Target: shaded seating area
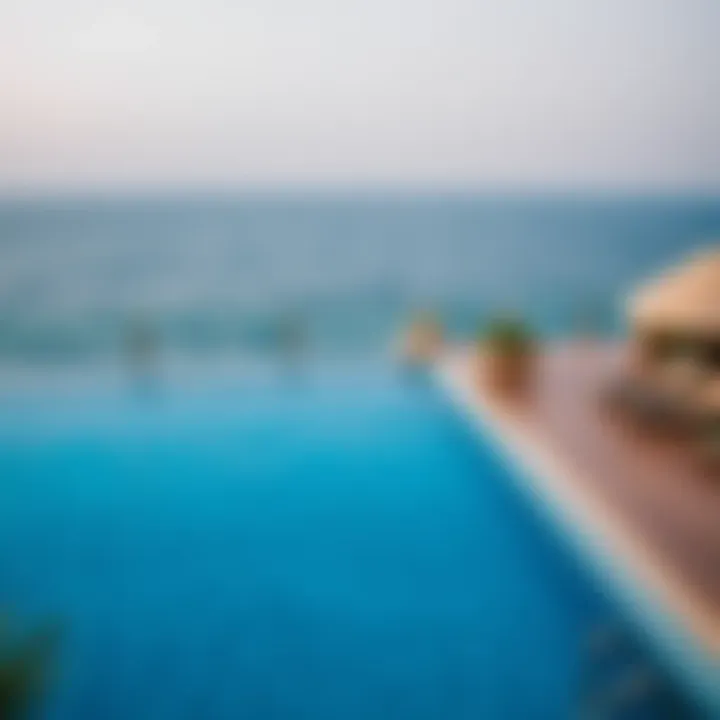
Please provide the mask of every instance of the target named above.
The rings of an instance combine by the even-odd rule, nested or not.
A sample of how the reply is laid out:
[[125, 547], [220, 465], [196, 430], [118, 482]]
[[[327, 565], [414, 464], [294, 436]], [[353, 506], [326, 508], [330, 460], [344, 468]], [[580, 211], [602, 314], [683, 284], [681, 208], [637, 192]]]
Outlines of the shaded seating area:
[[712, 249], [698, 254], [684, 264], [665, 273], [641, 288], [630, 298], [627, 309], [630, 332], [629, 351], [623, 372], [606, 390], [604, 399], [611, 408], [618, 411], [641, 428], [687, 439], [695, 446], [699, 456], [720, 467], [720, 249]]
[[701, 421], [696, 444], [696, 451], [700, 462], [708, 469], [720, 476], [720, 377], [716, 377], [710, 387], [706, 388], [704, 396], [705, 408], [701, 412]]
[[621, 414], [640, 425], [643, 429], [668, 436], [681, 436], [691, 434], [695, 427], [696, 419], [691, 402], [691, 395], [664, 388], [658, 383], [654, 383], [644, 378], [631, 375], [623, 375], [613, 380], [602, 396], [606, 404], [611, 410]]

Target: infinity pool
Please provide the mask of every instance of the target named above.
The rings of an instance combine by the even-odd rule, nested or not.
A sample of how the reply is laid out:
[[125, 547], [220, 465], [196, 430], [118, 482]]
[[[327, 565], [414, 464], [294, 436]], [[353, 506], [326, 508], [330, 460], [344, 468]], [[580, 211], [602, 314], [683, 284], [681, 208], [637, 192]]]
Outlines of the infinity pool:
[[[358, 719], [571, 718], [613, 672], [648, 666], [648, 658], [556, 540], [513, 491], [506, 470], [490, 448], [477, 445], [430, 384], [376, 368], [296, 377], [163, 387], [144, 394], [91, 391], [5, 399], [0, 414], [0, 606], [31, 622], [54, 618], [63, 625], [59, 672], [42, 717], [60, 720], [215, 718], [346, 720]], [[611, 661], [597, 661], [587, 637], [609, 625], [622, 631]], [[676, 710], [661, 682], [631, 716], [663, 717]]]

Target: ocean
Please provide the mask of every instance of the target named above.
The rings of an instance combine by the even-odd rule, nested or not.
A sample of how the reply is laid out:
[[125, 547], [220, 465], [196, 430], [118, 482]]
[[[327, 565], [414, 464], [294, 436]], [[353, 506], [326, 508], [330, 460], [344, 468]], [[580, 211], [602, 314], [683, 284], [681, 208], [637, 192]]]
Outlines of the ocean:
[[622, 328], [622, 299], [646, 276], [720, 237], [720, 200], [711, 198], [567, 197], [452, 195], [245, 195], [231, 196], [193, 196], [129, 198], [5, 200], [0, 203], [0, 360], [8, 362], [83, 362], [116, 354], [132, 324], [141, 321], [171, 355], [258, 354], [273, 352], [279, 329], [291, 322], [302, 329], [308, 346], [320, 354], [377, 354], [387, 348], [398, 328], [418, 310], [436, 312], [452, 333], [469, 336], [492, 314], [520, 314], [544, 334], [564, 334], [585, 327], [601, 333], [615, 333]]
[[[619, 681], [639, 687], [627, 717], [693, 717], [691, 707], [603, 586], [559, 535], [515, 495], [509, 473], [489, 441], [470, 435], [432, 383], [380, 361], [400, 326], [418, 309], [432, 309], [454, 335], [468, 337], [493, 313], [517, 312], [545, 335], [565, 335], [591, 323], [602, 334], [622, 331], [621, 300], [640, 280], [720, 235], [720, 201], [693, 199], [606, 199], [457, 196], [245, 196], [3, 202], [0, 213], [0, 610], [21, 630], [51, 628], [52, 671], [39, 716], [47, 720], [229, 718], [381, 718], [572, 717], [605, 701]], [[308, 366], [260, 362], [278, 353], [288, 328], [302, 328]], [[155, 343], [162, 360], [116, 374], [104, 371], [131, 346], [141, 353]], [[595, 654], [592, 639], [609, 633], [610, 652]]]

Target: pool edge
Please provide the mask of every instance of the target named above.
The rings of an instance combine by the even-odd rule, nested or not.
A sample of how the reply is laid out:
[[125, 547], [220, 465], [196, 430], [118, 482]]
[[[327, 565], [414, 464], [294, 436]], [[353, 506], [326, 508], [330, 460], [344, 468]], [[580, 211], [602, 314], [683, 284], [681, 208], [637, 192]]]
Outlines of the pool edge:
[[433, 379], [450, 403], [468, 423], [474, 432], [489, 440], [514, 471], [510, 474], [519, 490], [528, 497], [542, 514], [559, 529], [594, 575], [607, 584], [613, 597], [647, 638], [665, 665], [689, 696], [714, 717], [720, 717], [720, 628], [715, 617], [707, 612], [683, 584], [660, 569], [662, 564], [625, 521], [601, 498], [587, 490], [587, 486], [573, 481], [574, 472], [570, 470], [529, 432], [482, 398], [467, 379], [463, 380], [447, 359], [441, 359], [432, 370]]

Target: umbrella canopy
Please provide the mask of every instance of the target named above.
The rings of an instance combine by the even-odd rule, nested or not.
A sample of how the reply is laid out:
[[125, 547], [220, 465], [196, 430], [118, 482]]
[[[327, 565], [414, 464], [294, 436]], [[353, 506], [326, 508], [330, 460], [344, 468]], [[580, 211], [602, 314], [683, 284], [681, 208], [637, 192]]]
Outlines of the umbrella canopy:
[[715, 338], [720, 338], [720, 246], [697, 254], [685, 264], [670, 270], [640, 289], [630, 300], [628, 309], [631, 321], [638, 329], [652, 332], [656, 331]]

